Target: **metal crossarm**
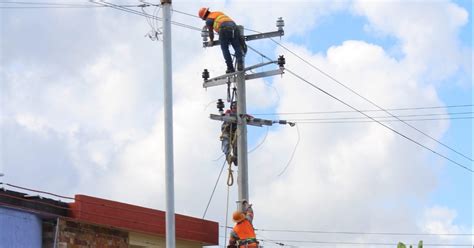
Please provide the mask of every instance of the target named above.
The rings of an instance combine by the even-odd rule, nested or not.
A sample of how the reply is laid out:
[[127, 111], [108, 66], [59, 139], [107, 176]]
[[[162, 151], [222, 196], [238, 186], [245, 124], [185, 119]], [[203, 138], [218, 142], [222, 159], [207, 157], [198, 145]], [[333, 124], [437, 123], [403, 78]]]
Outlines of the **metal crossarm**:
[[[284, 125], [289, 124], [290, 126], [294, 126], [294, 123], [286, 121], [287, 120], [269, 120], [258, 118], [247, 118], [247, 124], [249, 125], [261, 127], [265, 125], [266, 126], [271, 126], [274, 124], [280, 124]], [[236, 123], [237, 121], [237, 117], [235, 116], [222, 115], [210, 114], [210, 119], [215, 120], [229, 122]]]
[[[237, 81], [237, 77], [235, 76], [239, 73], [243, 73], [241, 72], [234, 72], [206, 80], [204, 81], [203, 86], [205, 88], [222, 85], [230, 83], [236, 83]], [[248, 80], [264, 77], [278, 75], [280, 75], [284, 73], [284, 68], [278, 68], [280, 69], [268, 71], [250, 74], [245, 75], [245, 79]]]
[[[256, 126], [260, 127], [264, 125], [270, 126], [274, 123], [272, 122], [274, 121], [257, 118], [248, 118], [247, 120], [247, 124], [249, 125]], [[237, 122], [237, 118], [236, 116], [218, 115], [214, 114], [210, 114], [210, 119], [215, 120], [229, 122], [235, 123]]]

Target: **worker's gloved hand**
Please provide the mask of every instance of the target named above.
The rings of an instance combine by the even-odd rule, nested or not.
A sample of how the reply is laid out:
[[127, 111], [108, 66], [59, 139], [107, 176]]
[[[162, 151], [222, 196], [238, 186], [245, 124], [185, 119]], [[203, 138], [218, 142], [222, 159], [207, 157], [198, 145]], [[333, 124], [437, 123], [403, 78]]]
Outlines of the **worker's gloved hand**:
[[243, 201], [242, 205], [243, 203], [243, 211], [245, 212], [249, 211], [247, 210], [252, 207], [252, 204], [250, 204], [246, 201]]
[[211, 40], [212, 41], [208, 41], [207, 45], [208, 43], [208, 46], [212, 46], [213, 45], [213, 41]]

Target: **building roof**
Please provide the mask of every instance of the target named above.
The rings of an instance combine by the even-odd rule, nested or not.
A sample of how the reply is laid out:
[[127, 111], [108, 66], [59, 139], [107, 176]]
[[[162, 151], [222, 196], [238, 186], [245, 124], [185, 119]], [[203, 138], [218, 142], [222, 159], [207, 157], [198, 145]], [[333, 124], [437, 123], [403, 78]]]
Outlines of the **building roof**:
[[[75, 195], [75, 202], [70, 204], [71, 215], [74, 219], [103, 225], [107, 225], [134, 231], [148, 233], [161, 236], [165, 236], [165, 212], [158, 210], [128, 204], [84, 195]], [[176, 235], [176, 239], [192, 241], [201, 243], [205, 245], [218, 245], [218, 223], [202, 219], [176, 214], [175, 217]]]
[[[0, 192], [0, 206], [20, 209], [26, 211], [33, 212], [43, 217], [64, 217], [83, 222], [123, 229], [133, 232], [140, 232], [164, 237], [166, 227], [164, 211], [157, 210], [100, 198], [84, 195], [77, 195], [73, 198], [66, 198], [75, 200], [68, 203], [46, 198], [38, 195], [33, 196], [23, 193], [2, 189]], [[211, 221], [178, 214], [175, 214], [176, 240], [185, 240], [200, 243], [204, 245], [218, 245], [218, 223]], [[51, 195], [55, 194], [47, 193]]]

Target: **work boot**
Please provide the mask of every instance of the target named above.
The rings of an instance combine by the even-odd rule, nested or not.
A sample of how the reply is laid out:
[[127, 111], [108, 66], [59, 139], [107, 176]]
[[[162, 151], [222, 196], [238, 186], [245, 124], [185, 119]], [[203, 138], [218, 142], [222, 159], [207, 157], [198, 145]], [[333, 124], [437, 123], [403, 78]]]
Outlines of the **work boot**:
[[232, 67], [227, 67], [226, 74], [235, 72], [235, 69]]
[[244, 69], [244, 67], [242, 63], [238, 63], [237, 66], [237, 70], [239, 71], [243, 71]]

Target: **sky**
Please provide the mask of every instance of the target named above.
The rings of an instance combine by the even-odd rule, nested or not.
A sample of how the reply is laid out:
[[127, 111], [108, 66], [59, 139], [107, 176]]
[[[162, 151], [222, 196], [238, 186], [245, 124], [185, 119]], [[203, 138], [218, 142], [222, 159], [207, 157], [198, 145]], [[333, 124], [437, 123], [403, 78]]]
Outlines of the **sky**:
[[[276, 31], [275, 20], [281, 16], [285, 21], [285, 36], [275, 39], [281, 46], [269, 40], [251, 41], [247, 44], [272, 59], [284, 54], [288, 71], [281, 76], [247, 81], [247, 111], [261, 118], [295, 120], [296, 126], [249, 127], [249, 197], [255, 212], [254, 226], [265, 247], [280, 247], [277, 242], [289, 247], [355, 247], [351, 243], [362, 243], [364, 247], [381, 247], [380, 243], [417, 243], [419, 239], [428, 244], [473, 244], [472, 236], [438, 234], [468, 234], [473, 232], [472, 122], [472, 52], [473, 22], [471, 1], [430, 0], [426, 1], [244, 1], [196, 1], [174, 0], [172, 20], [199, 28], [205, 24], [195, 16], [200, 6], [223, 11], [246, 28], [245, 33]], [[162, 41], [148, 38], [148, 33], [161, 27], [161, 23], [149, 20], [142, 16], [110, 8], [57, 8], [53, 1], [34, 2], [40, 5], [6, 3], [0, 0], [0, 172], [5, 174], [0, 181], [12, 184], [68, 196], [83, 194], [165, 210]], [[219, 47], [203, 48], [199, 30], [172, 26], [172, 39], [175, 212], [202, 218], [223, 163], [220, 148], [220, 123], [209, 119], [209, 113], [217, 113], [215, 103], [218, 98], [226, 99], [226, 87], [202, 88], [201, 71], [206, 68], [212, 77], [224, 74], [225, 66]], [[440, 107], [408, 110], [389, 110], [396, 115], [435, 120], [396, 122], [372, 122], [320, 123], [300, 119], [341, 118], [367, 118], [359, 113], [319, 114], [293, 114], [305, 112], [368, 110], [377, 108], [360, 96], [385, 109]], [[205, 218], [220, 223], [220, 247], [224, 247], [227, 203], [226, 169], [218, 184]], [[237, 184], [229, 188], [228, 226], [237, 201]], [[250, 65], [267, 61], [261, 55], [249, 50], [245, 64]], [[433, 234], [424, 236], [404, 235], [342, 234], [337, 232]], [[306, 230], [336, 232], [332, 234], [292, 232], [277, 232], [271, 230]], [[142, 3], [130, 0], [113, 2], [120, 5], [135, 6]], [[161, 17], [161, 10], [151, 6], [143, 10]], [[77, 0], [61, 3], [92, 6], [90, 2]], [[372, 117], [385, 116], [384, 112], [367, 112]], [[269, 66], [255, 72], [276, 69]], [[332, 96], [323, 93], [312, 86], [317, 86]], [[30, 8], [38, 5], [56, 8]], [[305, 79], [309, 84], [295, 76], [290, 71]]]

